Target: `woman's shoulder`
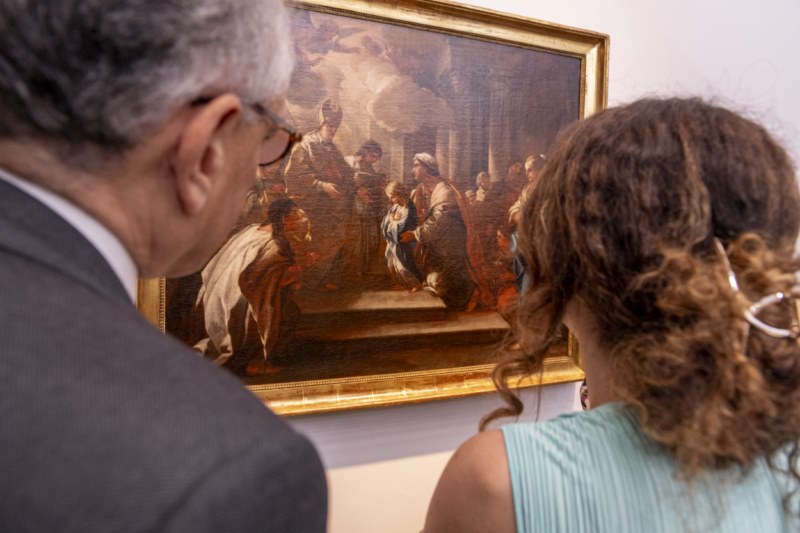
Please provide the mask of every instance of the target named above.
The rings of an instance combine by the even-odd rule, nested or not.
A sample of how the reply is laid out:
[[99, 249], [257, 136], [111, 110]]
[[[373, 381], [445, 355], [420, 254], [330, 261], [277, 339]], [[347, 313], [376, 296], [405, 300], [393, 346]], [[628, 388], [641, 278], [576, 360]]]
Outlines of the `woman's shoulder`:
[[563, 436], [567, 434], [605, 434], [622, 432], [636, 434], [640, 433], [639, 425], [631, 410], [621, 403], [607, 403], [589, 410], [566, 413], [545, 421], [537, 422], [527, 422], [508, 424], [500, 428], [504, 434], [513, 434], [526, 435], [532, 438], [545, 438], [549, 436]]
[[457, 449], [443, 472], [432, 498], [426, 521], [425, 533], [456, 531], [464, 533], [486, 531], [497, 533], [516, 531], [511, 486], [503, 436], [500, 431], [495, 430], [480, 433], [469, 439]]
[[[466, 532], [474, 531], [517, 532], [513, 487], [519, 480], [520, 459], [527, 463], [533, 461], [546, 466], [562, 465], [577, 470], [583, 461], [575, 461], [574, 455], [564, 451], [583, 447], [575, 441], [597, 431], [612, 432], [615, 424], [626, 428], [630, 425], [625, 410], [619, 406], [609, 406], [582, 413], [571, 413], [543, 422], [509, 424], [497, 430], [483, 432], [471, 438], [458, 448], [445, 469], [433, 496], [427, 518], [425, 532], [430, 533], [453, 531]], [[595, 435], [590, 441], [604, 439], [599, 435]], [[522, 467], [527, 470], [527, 464]]]
[[[626, 461], [647, 462], [653, 460], [660, 462], [666, 460], [659, 447], [644, 435], [634, 414], [622, 404], [610, 403], [586, 411], [564, 414], [546, 421], [509, 424], [501, 428], [507, 453], [512, 469], [521, 469], [529, 472], [552, 468], [560, 469], [566, 467], [567, 472], [575, 472], [576, 476], [586, 475], [601, 462], [607, 464], [619, 457]], [[563, 453], [567, 447], [570, 454]]]
[[593, 523], [593, 531], [757, 531], [759, 521], [770, 526], [765, 531], [781, 531], [781, 496], [774, 488], [774, 477], [763, 461], [759, 461], [745, 476], [740, 470], [710, 472], [688, 484], [675, 476], [676, 465], [674, 456], [646, 436], [632, 410], [620, 404], [605, 404], [585, 412], [572, 413], [539, 423], [510, 424], [502, 428], [519, 532], [557, 529], [554, 524], [572, 524], [560, 530], [587, 530], [581, 524]]

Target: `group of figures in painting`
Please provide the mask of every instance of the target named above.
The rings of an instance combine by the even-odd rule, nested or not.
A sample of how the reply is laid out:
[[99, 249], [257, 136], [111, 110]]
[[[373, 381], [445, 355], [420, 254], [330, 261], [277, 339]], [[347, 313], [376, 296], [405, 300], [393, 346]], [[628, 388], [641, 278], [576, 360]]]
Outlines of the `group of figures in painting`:
[[414, 154], [410, 180], [388, 176], [376, 169], [384, 153], [379, 143], [367, 139], [353, 156], [345, 157], [333, 141], [342, 119], [342, 107], [327, 99], [320, 109], [320, 127], [306, 134], [287, 159], [271, 167], [261, 167], [242, 214], [228, 240], [199, 274], [194, 310], [195, 333], [185, 338], [208, 357], [239, 374], [263, 374], [275, 369], [268, 360], [285, 349], [300, 313], [295, 301], [296, 294], [392, 290], [412, 293], [423, 291], [441, 299], [449, 310], [468, 312], [478, 309], [507, 309], [525, 282], [524, 266], [514, 253], [515, 229], [521, 207], [543, 163], [544, 155], [509, 162], [507, 175], [496, 180], [486, 172], [478, 173], [474, 187], [463, 192], [446, 176], [442, 175], [436, 158], [427, 152]]

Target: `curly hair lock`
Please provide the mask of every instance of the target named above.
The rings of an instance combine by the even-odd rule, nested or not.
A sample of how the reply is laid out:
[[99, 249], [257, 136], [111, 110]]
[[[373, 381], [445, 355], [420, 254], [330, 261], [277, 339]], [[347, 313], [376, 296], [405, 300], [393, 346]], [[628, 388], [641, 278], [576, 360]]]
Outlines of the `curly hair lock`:
[[[783, 148], [760, 126], [731, 111], [696, 99], [648, 99], [602, 112], [568, 127], [558, 138], [520, 221], [520, 246], [531, 276], [531, 287], [521, 300], [513, 335], [521, 349], [507, 350], [507, 358], [495, 369], [495, 382], [509, 406], [489, 414], [482, 422], [482, 428], [497, 417], [520, 414], [523, 406], [508, 383], [516, 375], [541, 371], [545, 355], [556, 337], [568, 302], [578, 296], [596, 318], [605, 363], [612, 369], [614, 393], [637, 413], [644, 432], [676, 458], [680, 476], [688, 480], [708, 470], [751, 465], [757, 457], [771, 458], [782, 446], [791, 446], [790, 464], [796, 464], [800, 434], [800, 347], [796, 339], [775, 339], [752, 327], [748, 334], [743, 309], [769, 293], [788, 291], [796, 284], [794, 248], [800, 226], [800, 196], [792, 163]], [[787, 328], [798, 311], [787, 301], [764, 310], [764, 321]], [[742, 292], [733, 291], [726, 270], [713, 240], [722, 241]]]

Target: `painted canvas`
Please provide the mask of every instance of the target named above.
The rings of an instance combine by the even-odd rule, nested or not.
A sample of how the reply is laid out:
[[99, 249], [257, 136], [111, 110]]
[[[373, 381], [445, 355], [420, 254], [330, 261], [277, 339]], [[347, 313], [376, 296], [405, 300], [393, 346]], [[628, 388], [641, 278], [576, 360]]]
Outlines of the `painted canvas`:
[[380, 397], [382, 381], [394, 396], [412, 380], [429, 376], [462, 377], [479, 368], [484, 381], [495, 356], [494, 346], [506, 334], [520, 288], [525, 284], [524, 265], [514, 254], [516, 216], [559, 130], [585, 113], [586, 55], [565, 53], [387, 18], [373, 17], [310, 4], [293, 9], [292, 22], [296, 67], [288, 94], [285, 121], [304, 136], [283, 161], [254, 171], [254, 184], [228, 240], [200, 273], [162, 283], [161, 295], [165, 330], [195, 348], [200, 355], [240, 376], [245, 383], [265, 392], [265, 399], [279, 401], [289, 389], [297, 402], [313, 402], [307, 395], [309, 383], [339, 398], [349, 385], [370, 382], [367, 395]]

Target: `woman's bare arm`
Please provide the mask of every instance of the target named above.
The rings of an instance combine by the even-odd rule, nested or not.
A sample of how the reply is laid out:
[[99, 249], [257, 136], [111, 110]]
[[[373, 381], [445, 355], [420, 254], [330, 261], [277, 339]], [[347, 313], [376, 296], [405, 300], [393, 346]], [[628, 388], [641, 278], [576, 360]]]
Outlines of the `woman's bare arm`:
[[476, 435], [459, 447], [444, 470], [431, 501], [426, 520], [424, 533], [474, 532], [511, 533], [516, 532], [511, 485], [506, 452], [502, 434], [498, 429]]

